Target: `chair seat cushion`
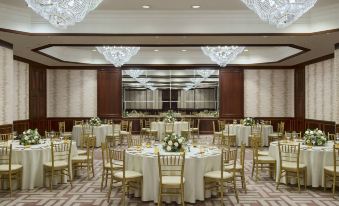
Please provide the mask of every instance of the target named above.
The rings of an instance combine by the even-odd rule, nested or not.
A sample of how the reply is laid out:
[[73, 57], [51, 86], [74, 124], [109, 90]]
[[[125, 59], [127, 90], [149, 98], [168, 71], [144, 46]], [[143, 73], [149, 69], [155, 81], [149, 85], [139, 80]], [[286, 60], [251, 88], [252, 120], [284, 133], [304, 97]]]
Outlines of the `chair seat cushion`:
[[150, 128], [143, 128], [140, 130], [145, 131], [150, 131]]
[[[225, 165], [224, 168], [224, 170], [228, 171], [233, 170], [233, 165]], [[234, 169], [238, 170], [242, 170], [242, 165], [238, 164], [236, 164], [236, 168]]]
[[221, 135], [223, 133], [221, 132], [214, 132], [214, 135]]
[[269, 156], [269, 151], [258, 151], [258, 155], [261, 156]]
[[[204, 177], [216, 179], [221, 179], [221, 171], [213, 171], [205, 173]], [[225, 171], [223, 173], [223, 179], [228, 179], [233, 177], [233, 174]]]
[[[282, 167], [286, 169], [297, 169], [297, 163], [295, 162], [284, 162], [283, 160], [282, 165]], [[299, 168], [306, 168], [306, 165], [301, 163], [299, 163]]]
[[[56, 168], [63, 167], [67, 167], [68, 165], [69, 164], [65, 161], [54, 161], [54, 167]], [[47, 162], [42, 165], [49, 167], [52, 167], [52, 162]]]
[[270, 156], [258, 156], [258, 161], [263, 162], [275, 162], [276, 160]]
[[[113, 168], [120, 168], [118, 169], [123, 168], [123, 164], [122, 161], [113, 161]], [[109, 162], [105, 163], [105, 168], [110, 168], [111, 166]]]
[[[126, 179], [130, 179], [135, 178], [142, 177], [142, 174], [138, 172], [134, 171], [127, 171], [129, 170], [125, 171], [125, 177]], [[116, 172], [115, 171], [114, 176], [120, 179], [124, 178], [123, 177], [123, 171], [118, 171], [120, 172]]]
[[271, 137], [281, 137], [282, 135], [282, 133], [280, 133], [274, 132], [276, 133], [272, 133], [267, 136]]
[[120, 134], [123, 135], [128, 135], [131, 134], [127, 131], [120, 131]]
[[[4, 172], [9, 171], [9, 165], [0, 165], [0, 172]], [[12, 164], [11, 166], [11, 170], [14, 171], [22, 168], [22, 165], [16, 164]]]
[[77, 154], [80, 155], [86, 155], [87, 153], [87, 151], [85, 150], [77, 150]]
[[226, 132], [224, 132], [224, 136], [236, 137], [236, 134], [232, 133], [229, 133], [229, 134]]
[[[334, 166], [325, 166], [324, 169], [325, 170], [333, 173], [334, 171]], [[336, 166], [336, 173], [338, 176], [339, 172], [339, 166]]]
[[[179, 176], [163, 176], [162, 179], [162, 184], [165, 185], [172, 185], [170, 186], [176, 185], [180, 185], [181, 179], [181, 177]], [[183, 183], [185, 182], [185, 178], [183, 178]]]
[[200, 129], [196, 128], [190, 128], [190, 131], [198, 131]]
[[[72, 157], [72, 161], [87, 161], [87, 155], [77, 155], [79, 156]], [[91, 159], [91, 156], [89, 156], [89, 159]]]

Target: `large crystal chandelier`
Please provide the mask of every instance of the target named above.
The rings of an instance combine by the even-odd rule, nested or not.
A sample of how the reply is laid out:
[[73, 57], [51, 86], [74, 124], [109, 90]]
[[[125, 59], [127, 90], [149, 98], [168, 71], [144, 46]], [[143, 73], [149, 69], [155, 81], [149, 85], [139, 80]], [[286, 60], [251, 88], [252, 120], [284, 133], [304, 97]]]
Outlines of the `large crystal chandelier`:
[[210, 57], [211, 60], [219, 65], [219, 66], [224, 67], [232, 61], [241, 53], [242, 53], [245, 47], [233, 46], [219, 46], [211, 47], [207, 46], [205, 47], [201, 47], [201, 48], [203, 52], [206, 56]]
[[137, 54], [140, 49], [140, 47], [133, 47], [113, 46], [104, 46], [102, 47], [96, 47], [99, 52], [104, 55], [105, 59], [110, 62], [117, 67], [120, 67], [129, 61], [133, 56]]
[[38, 14], [48, 21], [54, 26], [58, 28], [65, 29], [69, 26], [73, 25], [78, 22], [81, 22], [89, 12], [95, 9], [103, 0], [25, 0], [29, 7], [33, 10]]
[[262, 20], [271, 24], [276, 25], [277, 28], [283, 28], [288, 26], [294, 22], [314, 6], [317, 0], [240, 0], [247, 5], [247, 7], [254, 11]]

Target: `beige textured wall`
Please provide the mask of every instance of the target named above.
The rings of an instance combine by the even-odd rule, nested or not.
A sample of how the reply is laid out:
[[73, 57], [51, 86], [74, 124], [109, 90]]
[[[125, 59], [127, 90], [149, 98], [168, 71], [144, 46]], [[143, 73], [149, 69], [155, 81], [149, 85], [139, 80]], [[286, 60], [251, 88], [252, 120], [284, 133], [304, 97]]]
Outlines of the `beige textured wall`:
[[336, 77], [334, 63], [334, 59], [328, 60], [305, 66], [305, 90], [306, 94], [305, 99], [305, 107], [306, 113], [305, 115], [307, 119], [311, 119], [331, 121], [335, 121], [336, 116], [334, 111], [337, 99], [335, 95], [336, 85]]
[[272, 70], [265, 69], [261, 70], [259, 69], [253, 70], [244, 70], [244, 115], [247, 117], [294, 117], [294, 70], [278, 70], [280, 69]]
[[13, 51], [14, 50], [3, 47], [0, 46], [0, 125], [8, 124], [12, 124], [13, 120]]
[[47, 70], [47, 117], [91, 117], [97, 115], [97, 70]]
[[336, 124], [339, 124], [339, 49], [336, 49], [335, 51], [334, 68], [334, 74], [336, 81], [334, 84], [334, 95], [336, 100], [335, 101], [333, 112], [335, 114], [335, 118]]
[[13, 94], [13, 107], [14, 105], [13, 112], [13, 119], [16, 120], [25, 120], [29, 119], [29, 64], [22, 62], [18, 61], [14, 61], [13, 82], [13, 89], [14, 87]]

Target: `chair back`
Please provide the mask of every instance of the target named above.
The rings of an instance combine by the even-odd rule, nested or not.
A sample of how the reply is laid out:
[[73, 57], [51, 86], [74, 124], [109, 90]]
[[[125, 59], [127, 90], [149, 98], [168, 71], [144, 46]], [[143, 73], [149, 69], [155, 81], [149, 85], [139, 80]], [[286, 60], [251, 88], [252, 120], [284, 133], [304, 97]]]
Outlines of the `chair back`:
[[186, 141], [190, 139], [190, 131], [184, 130], [181, 131], [181, 136], [185, 138]]
[[64, 121], [62, 122], [58, 122], [59, 132], [60, 134], [65, 133], [66, 129], [66, 126]]
[[253, 158], [253, 162], [256, 161], [258, 161], [259, 153], [259, 148], [261, 145], [261, 137], [257, 135], [253, 135], [250, 142], [250, 146], [252, 147]]
[[123, 179], [125, 179], [125, 150], [123, 150], [115, 148], [108, 148], [109, 152], [109, 159], [111, 171], [111, 174], [114, 174], [116, 170], [117, 171], [121, 171], [121, 167], [117, 167], [117, 165], [113, 163], [116, 162], [122, 162]]
[[226, 122], [223, 120], [218, 120], [218, 126], [219, 132], [224, 130], [225, 128]]
[[334, 171], [333, 176], [337, 175], [337, 174], [339, 171], [337, 171], [337, 166], [339, 166], [339, 146], [335, 144], [333, 146], [333, 159]]
[[93, 161], [94, 157], [94, 151], [96, 144], [96, 137], [92, 136], [88, 138], [86, 144], [87, 156], [87, 160], [92, 159]]
[[253, 135], [257, 135], [261, 136], [262, 132], [262, 125], [260, 124], [254, 124], [256, 125], [252, 125], [251, 128], [251, 134]]
[[9, 133], [5, 134], [0, 134], [0, 143], [2, 141], [6, 141], [14, 139], [13, 138], [13, 133]]
[[249, 145], [252, 146], [253, 146], [253, 145], [258, 147], [258, 148], [262, 146], [262, 136], [259, 134], [253, 134], [249, 140]]
[[139, 121], [140, 127], [140, 129], [145, 128], [144, 123], [144, 119], [140, 119]]
[[336, 134], [332, 134], [328, 132], [327, 138], [329, 138], [327, 139], [333, 141], [336, 140]]
[[58, 139], [60, 137], [60, 133], [59, 132], [55, 132], [53, 131], [49, 132], [45, 131], [45, 138], [53, 140], [54, 139]]
[[264, 120], [263, 119], [262, 124], [267, 125], [271, 125], [271, 120]]
[[103, 168], [105, 168], [106, 163], [110, 162], [109, 161], [109, 148], [107, 142], [102, 142], [101, 144], [102, 160]]
[[284, 124], [285, 126], [285, 122], [281, 122], [279, 123], [278, 124], [278, 128], [277, 132], [283, 134], [285, 129]]
[[142, 144], [142, 140], [140, 136], [134, 137], [134, 139], [131, 135], [128, 139], [128, 147], [141, 146]]
[[129, 121], [125, 120], [121, 120], [121, 125], [120, 123], [121, 127], [121, 131], [126, 131], [127, 133], [129, 125]]
[[133, 128], [133, 121], [130, 121], [128, 125], [129, 125], [128, 127], [128, 131], [131, 135], [132, 134]]
[[223, 148], [221, 152], [221, 179], [223, 179], [223, 175], [225, 170], [225, 168], [233, 168], [232, 170], [233, 174], [233, 178], [235, 176], [235, 172], [237, 159], [237, 149], [236, 147], [234, 148]]
[[160, 185], [162, 184], [162, 177], [165, 176], [180, 176], [180, 183], [182, 186], [183, 182], [184, 171], [185, 159], [185, 154], [183, 151], [182, 153], [173, 155], [160, 155], [160, 153], [158, 153], [158, 167], [159, 171]]
[[241, 163], [243, 170], [244, 168], [245, 160], [246, 148], [244, 143], [242, 141], [241, 145], [240, 154], [240, 165]]
[[279, 160], [280, 168], [282, 168], [282, 164], [283, 162], [290, 163], [296, 163], [297, 167], [298, 169], [299, 167], [300, 147], [300, 143], [296, 144], [295, 143], [291, 144], [292, 143], [283, 144], [280, 142], [278, 142], [279, 152]]
[[174, 131], [174, 123], [165, 123], [165, 132], [168, 133], [173, 133]]
[[145, 119], [145, 123], [144, 127], [147, 128], [151, 128], [151, 123], [150, 119]]
[[119, 140], [118, 136], [110, 135], [106, 135], [106, 140], [105, 144], [106, 143], [108, 148], [114, 148], [118, 145], [119, 141]]
[[11, 170], [11, 160], [12, 154], [11, 156], [12, 152], [12, 145], [11, 143], [9, 147], [8, 147], [7, 143], [6, 145], [0, 145], [0, 165], [8, 165], [9, 167], [9, 173]]
[[90, 135], [88, 134], [82, 134], [80, 137], [80, 148], [82, 149], [86, 147], [88, 139], [89, 139]]
[[54, 168], [55, 162], [58, 161], [62, 161], [67, 162], [70, 167], [70, 158], [71, 150], [72, 140], [67, 140], [69, 141], [63, 141], [56, 143], [53, 141], [51, 141], [51, 148], [52, 164], [52, 168]]
[[84, 121], [82, 120], [74, 120], [73, 124], [74, 122], [74, 125], [83, 125], [84, 123]]

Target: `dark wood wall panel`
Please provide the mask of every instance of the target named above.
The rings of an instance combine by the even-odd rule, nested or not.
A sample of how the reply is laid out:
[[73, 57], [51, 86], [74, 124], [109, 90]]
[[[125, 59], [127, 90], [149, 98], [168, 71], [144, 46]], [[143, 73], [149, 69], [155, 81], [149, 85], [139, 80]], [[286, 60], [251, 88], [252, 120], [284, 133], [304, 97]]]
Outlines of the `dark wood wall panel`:
[[219, 116], [222, 118], [242, 118], [244, 115], [244, 78], [243, 69], [231, 68], [221, 69], [219, 73], [219, 79], [220, 101], [220, 107]]
[[29, 120], [17, 120], [19, 121], [14, 121], [13, 124], [13, 131], [15, 131], [18, 133], [16, 134], [20, 134], [24, 131], [28, 129], [29, 129]]
[[12, 131], [12, 126], [14, 125], [10, 124], [5, 124], [7, 125], [0, 125], [0, 134], [5, 134], [13, 132]]
[[296, 130], [300, 131], [304, 131], [305, 127], [304, 128], [305, 124], [305, 67], [303, 66], [301, 66], [295, 69], [295, 90], [294, 94], [295, 98], [295, 118]]
[[46, 67], [42, 65], [38, 64], [30, 64], [29, 67], [29, 113], [30, 125], [29, 123], [30, 128], [35, 129], [33, 128], [38, 128], [39, 132], [41, 133], [45, 131], [46, 129], [46, 123], [47, 105], [46, 101], [47, 97], [46, 88]]
[[336, 127], [336, 123], [331, 121], [314, 120], [310, 119], [305, 119], [305, 128], [314, 129], [318, 128], [326, 133], [335, 133]]
[[61, 122], [65, 122], [67, 132], [71, 132], [73, 128], [74, 122], [76, 120], [78, 121], [85, 120], [83, 121], [88, 120], [91, 118], [89, 117], [58, 117], [54, 118], [47, 118], [47, 130], [50, 131], [57, 131], [59, 130], [59, 126], [58, 123]]
[[98, 70], [97, 89], [98, 89], [97, 104], [97, 108], [98, 116], [104, 118], [115, 118], [113, 119], [121, 118], [122, 114], [122, 93], [121, 89], [122, 85], [122, 75], [120, 69], [113, 69], [107, 70], [101, 69], [103, 70]]

